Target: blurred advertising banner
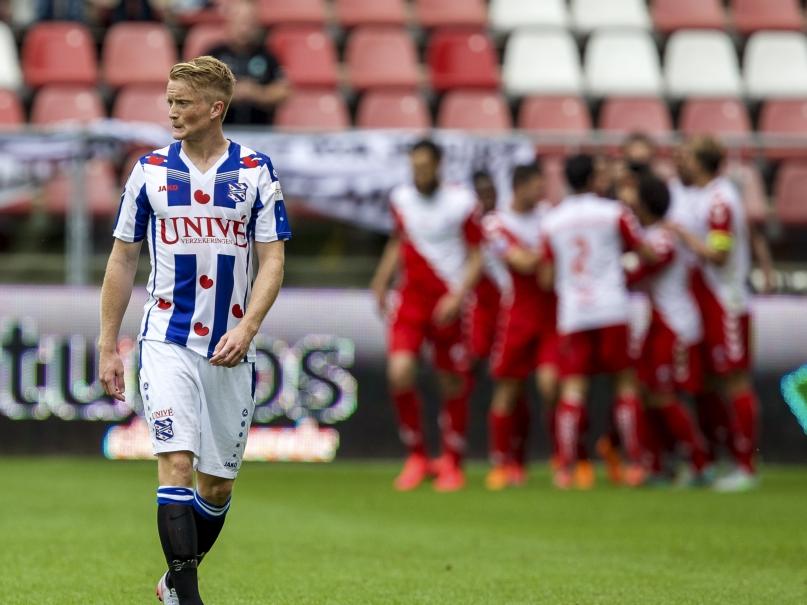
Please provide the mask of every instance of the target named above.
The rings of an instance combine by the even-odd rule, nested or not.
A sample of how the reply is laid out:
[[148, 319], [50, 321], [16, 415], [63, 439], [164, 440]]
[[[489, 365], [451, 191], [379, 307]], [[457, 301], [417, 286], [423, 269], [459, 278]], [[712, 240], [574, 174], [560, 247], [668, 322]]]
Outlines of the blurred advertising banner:
[[[353, 457], [395, 456], [401, 453], [385, 382], [385, 329], [369, 292], [362, 290], [284, 289], [258, 337], [258, 381], [254, 424], [246, 459], [328, 461], [338, 454]], [[97, 287], [23, 286], [0, 286], [0, 453], [96, 453], [102, 449], [111, 458], [139, 458], [151, 456], [147, 428], [139, 415], [143, 410], [137, 392], [137, 335], [144, 297], [137, 289], [122, 324], [120, 347], [125, 359], [127, 401], [121, 404], [103, 396], [95, 375], [100, 291]], [[792, 336], [807, 334], [807, 318], [802, 297], [758, 297], [754, 300], [756, 377], [761, 388], [765, 418], [764, 427], [770, 449], [792, 455], [799, 448], [807, 456], [807, 444], [778, 394], [778, 376], [807, 361], [807, 340]], [[485, 455], [485, 416], [490, 394], [490, 384], [481, 375], [471, 410], [470, 454]], [[436, 392], [428, 371], [420, 376], [427, 393], [426, 415], [436, 416]], [[604, 409], [601, 394], [594, 397], [595, 415]], [[642, 302], [636, 301], [637, 325], [641, 324]], [[541, 435], [535, 437], [539, 449], [546, 445]]]

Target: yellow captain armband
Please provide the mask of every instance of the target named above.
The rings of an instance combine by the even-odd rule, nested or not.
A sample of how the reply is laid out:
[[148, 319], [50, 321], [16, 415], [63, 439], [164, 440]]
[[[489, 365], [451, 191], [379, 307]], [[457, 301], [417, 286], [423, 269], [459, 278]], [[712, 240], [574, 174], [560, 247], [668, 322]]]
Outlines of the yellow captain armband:
[[727, 252], [731, 250], [733, 243], [733, 238], [731, 234], [725, 231], [719, 230], [714, 230], [709, 232], [707, 239], [708, 246], [712, 249], [719, 252]]

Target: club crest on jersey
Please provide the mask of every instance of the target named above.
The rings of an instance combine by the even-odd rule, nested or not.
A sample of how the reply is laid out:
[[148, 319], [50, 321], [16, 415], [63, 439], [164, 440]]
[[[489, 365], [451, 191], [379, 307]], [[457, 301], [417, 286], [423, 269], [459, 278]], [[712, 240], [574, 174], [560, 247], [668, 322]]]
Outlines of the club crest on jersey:
[[238, 182], [232, 183], [228, 183], [228, 192], [227, 197], [233, 201], [237, 203], [246, 201], [247, 189], [247, 184]]
[[168, 441], [174, 437], [173, 424], [173, 420], [169, 418], [154, 420], [155, 437], [158, 441]]

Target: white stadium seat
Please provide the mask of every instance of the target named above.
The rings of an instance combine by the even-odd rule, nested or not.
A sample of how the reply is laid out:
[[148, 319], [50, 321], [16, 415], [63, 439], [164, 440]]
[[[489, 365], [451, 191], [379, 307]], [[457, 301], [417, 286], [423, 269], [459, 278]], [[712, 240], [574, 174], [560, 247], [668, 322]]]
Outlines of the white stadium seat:
[[645, 0], [571, 0], [571, 8], [572, 20], [575, 28], [580, 31], [587, 32], [601, 28], [623, 27], [628, 28], [650, 29], [651, 21]]
[[14, 89], [19, 88], [22, 84], [22, 76], [18, 54], [13, 34], [6, 23], [0, 21], [0, 88]]
[[753, 98], [776, 97], [807, 97], [807, 40], [801, 32], [760, 32], [752, 35], [746, 47], [743, 64], [745, 85], [748, 95]]
[[694, 96], [705, 97], [710, 96], [733, 97], [742, 95], [742, 86], [737, 59], [733, 45], [728, 35], [721, 31], [708, 31], [682, 30], [671, 35], [667, 45], [664, 61], [665, 78], [668, 94], [675, 97]]
[[607, 96], [622, 95], [635, 96], [639, 95], [656, 96], [662, 93], [663, 84], [659, 59], [655, 44], [649, 33], [638, 30], [602, 30], [594, 32], [588, 43], [585, 58], [585, 75], [587, 92], [597, 96]]
[[492, 28], [497, 31], [509, 31], [520, 28], [529, 27], [547, 27], [566, 28], [569, 24], [569, 18], [565, 0], [491, 0], [489, 12], [489, 17]]
[[582, 88], [582, 77], [577, 47], [571, 34], [567, 30], [551, 31], [529, 31], [517, 30], [509, 38], [504, 54], [503, 80], [505, 92], [512, 95], [522, 95], [538, 93], [547, 94], [578, 94]]

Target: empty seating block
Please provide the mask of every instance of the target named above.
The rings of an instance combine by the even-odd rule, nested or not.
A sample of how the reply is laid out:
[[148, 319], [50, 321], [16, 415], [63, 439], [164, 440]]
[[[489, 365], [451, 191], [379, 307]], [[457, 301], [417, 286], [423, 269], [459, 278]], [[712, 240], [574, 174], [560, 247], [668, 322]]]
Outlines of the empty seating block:
[[662, 32], [667, 33], [682, 29], [723, 29], [726, 24], [725, 14], [719, 0], [653, 0], [652, 7], [653, 22], [656, 29]]
[[155, 23], [121, 22], [111, 27], [106, 36], [103, 51], [103, 74], [105, 82], [115, 88], [129, 84], [165, 84], [170, 69], [177, 61], [177, 54], [173, 39], [168, 29], [162, 24]]
[[506, 92], [513, 95], [546, 94], [580, 94], [582, 87], [582, 78], [577, 47], [573, 38], [567, 31], [515, 31], [509, 38], [505, 51], [503, 65], [503, 81]]
[[607, 99], [601, 108], [599, 122], [599, 127], [604, 130], [627, 133], [634, 132], [641, 132], [651, 135], [666, 135], [672, 130], [672, 122], [668, 108], [663, 100], [656, 98], [622, 99]]
[[549, 27], [564, 28], [568, 27], [569, 19], [565, 0], [492, 0], [490, 4], [490, 22], [493, 29], [500, 31], [509, 31], [520, 28], [533, 27]]
[[80, 23], [68, 22], [45, 22], [33, 26], [26, 36], [23, 44], [22, 53], [23, 69], [27, 85], [36, 87], [49, 84], [71, 84], [94, 85], [98, 77], [97, 58], [94, 43], [87, 27]]
[[392, 128], [427, 129], [431, 127], [431, 118], [426, 105], [420, 94], [391, 91], [370, 91], [363, 96], [358, 107], [356, 126], [362, 128]]
[[498, 60], [492, 42], [484, 33], [456, 31], [437, 31], [431, 38], [428, 50], [427, 59], [431, 72], [431, 83], [433, 88], [439, 91], [455, 88], [498, 88], [499, 80]]
[[641, 31], [598, 31], [593, 34], [587, 46], [585, 60], [585, 73], [587, 90], [590, 94], [602, 96], [619, 95], [658, 95], [662, 93], [662, 80], [659, 60], [655, 44], [648, 33]]
[[428, 28], [461, 26], [479, 28], [487, 27], [487, 17], [485, 4], [483, 0], [415, 0], [414, 6], [416, 21], [423, 27]]
[[183, 59], [188, 60], [206, 54], [212, 49], [226, 41], [227, 35], [225, 29], [219, 24], [201, 23], [192, 27], [185, 38], [183, 49]]
[[530, 97], [524, 99], [519, 110], [518, 127], [526, 130], [549, 131], [556, 131], [577, 134], [587, 133], [591, 128], [591, 119], [589, 111], [583, 99], [576, 97]]
[[505, 131], [512, 129], [512, 121], [508, 107], [503, 97], [497, 92], [455, 90], [447, 93], [443, 99], [438, 112], [437, 125], [442, 128], [459, 129], [478, 132]]
[[776, 141], [767, 141], [763, 151], [767, 157], [775, 159], [798, 156], [807, 157], [807, 113], [807, 99], [788, 99], [784, 100], [768, 100], [762, 107], [759, 120], [759, 132], [767, 138], [778, 137]]
[[743, 34], [749, 34], [761, 30], [802, 30], [804, 22], [798, 0], [732, 0], [731, 4], [734, 23], [737, 30]]
[[650, 28], [650, 20], [644, 0], [571, 0], [571, 11], [573, 24], [576, 29], [586, 32], [602, 28], [622, 27], [648, 29]]
[[406, 12], [403, 0], [335, 0], [335, 11], [338, 22], [345, 27], [352, 27], [364, 25], [386, 25], [403, 26], [406, 22]]
[[744, 57], [744, 75], [746, 90], [751, 98], [777, 97], [807, 97], [807, 41], [803, 34], [794, 32], [759, 32], [752, 35], [747, 44]]
[[[94, 159], [89, 161], [85, 164], [84, 185], [85, 189], [84, 194], [89, 211], [95, 218], [107, 218], [115, 216], [120, 200], [120, 194], [115, 179], [114, 169], [110, 161]], [[50, 214], [65, 215], [73, 198], [72, 184], [72, 175], [62, 172], [49, 182], [45, 188], [46, 209]]]
[[786, 225], [803, 227], [807, 225], [807, 162], [801, 161], [787, 161], [782, 164], [777, 173], [774, 185], [775, 211], [780, 221]]
[[750, 133], [751, 129], [750, 119], [745, 104], [737, 99], [694, 99], [686, 101], [681, 111], [679, 129], [685, 134], [710, 134], [733, 135], [745, 135]]
[[36, 125], [49, 125], [64, 122], [70, 122], [85, 123], [106, 117], [100, 96], [94, 87], [62, 86], [55, 85], [42, 87], [34, 98], [31, 114], [31, 122]]
[[352, 85], [359, 90], [384, 87], [415, 88], [419, 82], [416, 51], [411, 36], [404, 29], [367, 27], [354, 30], [347, 43], [345, 57]]
[[275, 126], [282, 129], [299, 131], [308, 130], [341, 130], [349, 127], [349, 118], [347, 108], [341, 96], [333, 91], [324, 91], [302, 90], [296, 92], [278, 108], [275, 118]]
[[16, 89], [22, 85], [22, 75], [15, 40], [12, 32], [6, 23], [0, 21], [0, 88]]
[[0, 89], [0, 129], [17, 127], [23, 124], [25, 120], [23, 109], [18, 95], [13, 91], [5, 89]]
[[664, 66], [667, 90], [670, 95], [681, 97], [691, 96], [710, 97], [732, 97], [741, 96], [742, 87], [737, 60], [733, 44], [726, 33], [718, 31], [679, 31], [671, 35], [666, 48]]
[[336, 86], [338, 78], [336, 52], [332, 39], [324, 32], [317, 29], [311, 29], [296, 27], [275, 28], [270, 38], [270, 47], [282, 65], [287, 78], [295, 86], [311, 86], [323, 88], [330, 88]]
[[323, 26], [325, 22], [325, 5], [324, 0], [258, 0], [258, 17], [262, 25], [269, 27], [286, 24], [307, 25], [314, 25]]
[[166, 95], [164, 87], [150, 86], [131, 86], [122, 88], [116, 97], [111, 117], [122, 120], [140, 122], [147, 122], [168, 128], [171, 126], [168, 117], [168, 106], [166, 100]]

